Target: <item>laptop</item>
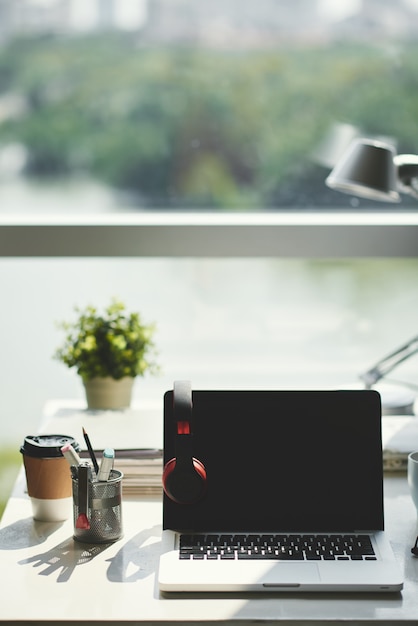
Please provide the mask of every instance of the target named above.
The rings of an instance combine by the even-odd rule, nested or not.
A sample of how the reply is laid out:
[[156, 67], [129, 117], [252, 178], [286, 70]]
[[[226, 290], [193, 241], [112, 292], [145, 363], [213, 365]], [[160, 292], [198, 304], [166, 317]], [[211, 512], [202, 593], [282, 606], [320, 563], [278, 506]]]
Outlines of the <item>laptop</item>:
[[196, 479], [204, 484], [198, 497], [186, 474], [174, 488], [193, 491], [191, 501], [174, 500], [172, 493], [164, 493], [162, 548], [158, 573], [159, 589], [163, 592], [337, 592], [348, 591], [381, 592], [400, 591], [403, 586], [402, 576], [384, 531], [382, 446], [381, 441], [381, 404], [379, 394], [373, 390], [280, 390], [276, 391], [224, 390], [192, 390], [188, 381], [179, 381], [164, 397], [164, 452], [165, 474], [171, 464], [185, 455], [195, 458], [205, 469]]

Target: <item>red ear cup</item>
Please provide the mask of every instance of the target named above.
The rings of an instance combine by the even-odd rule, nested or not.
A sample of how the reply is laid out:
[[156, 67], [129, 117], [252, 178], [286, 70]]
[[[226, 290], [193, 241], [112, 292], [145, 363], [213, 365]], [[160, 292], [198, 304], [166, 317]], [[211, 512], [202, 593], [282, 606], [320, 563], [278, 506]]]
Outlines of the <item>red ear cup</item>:
[[191, 504], [199, 500], [204, 495], [206, 488], [206, 471], [202, 462], [195, 458], [191, 459], [192, 463], [187, 466], [177, 462], [177, 458], [172, 458], [165, 466], [163, 474], [163, 487], [166, 494], [169, 498], [178, 504]]

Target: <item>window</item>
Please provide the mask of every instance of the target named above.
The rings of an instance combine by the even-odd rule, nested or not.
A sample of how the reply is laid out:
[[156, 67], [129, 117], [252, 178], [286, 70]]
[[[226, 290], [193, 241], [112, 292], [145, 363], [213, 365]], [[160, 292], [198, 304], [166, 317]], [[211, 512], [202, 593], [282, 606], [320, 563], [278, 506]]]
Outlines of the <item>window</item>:
[[[159, 398], [175, 377], [189, 377], [201, 387], [223, 386], [282, 387], [358, 384], [358, 375], [375, 360], [416, 333], [418, 234], [417, 202], [405, 197], [401, 206], [376, 204], [333, 192], [323, 185], [330, 166], [323, 142], [336, 129], [341, 134], [390, 135], [403, 153], [417, 151], [415, 88], [417, 3], [384, 1], [242, 0], [114, 0], [0, 0], [0, 283], [3, 305], [0, 314], [6, 381], [1, 403], [5, 436], [19, 437], [36, 427], [47, 397], [80, 397], [79, 381], [51, 358], [58, 339], [53, 322], [68, 318], [74, 304], [104, 303], [115, 294], [156, 322], [164, 376], [139, 382], [138, 394]], [[417, 368], [412, 361], [404, 366], [412, 381]]]
[[[354, 135], [389, 136], [403, 153], [418, 151], [415, 78], [418, 49], [415, 39], [418, 17], [417, 0], [348, 0], [336, 3], [331, 0], [198, 0], [19, 0], [0, 0], [0, 180], [2, 192], [1, 213], [81, 213], [125, 211], [243, 211], [384, 209], [380, 206], [327, 190], [323, 182], [335, 155], [323, 151], [324, 143], [331, 133], [348, 139]], [[403, 209], [416, 210], [416, 201], [404, 197]]]
[[[367, 370], [379, 359], [417, 334], [416, 313], [418, 306], [417, 259], [229, 259], [212, 258], [64, 259], [0, 259], [0, 279], [3, 305], [0, 309], [1, 355], [3, 378], [0, 427], [3, 442], [12, 437], [14, 441], [37, 428], [45, 401], [52, 398], [84, 399], [83, 387], [76, 374], [51, 357], [63, 336], [54, 323], [73, 318], [73, 305], [93, 303], [100, 307], [107, 304], [112, 294], [121, 297], [131, 310], [141, 310], [146, 321], [155, 321], [157, 325], [156, 341], [162, 372], [158, 377], [147, 376], [136, 381], [134, 392], [136, 401], [161, 403], [163, 394], [176, 378], [190, 378], [196, 388], [317, 388], [362, 386], [359, 375]], [[388, 378], [416, 384], [418, 361], [416, 356], [401, 366]]]

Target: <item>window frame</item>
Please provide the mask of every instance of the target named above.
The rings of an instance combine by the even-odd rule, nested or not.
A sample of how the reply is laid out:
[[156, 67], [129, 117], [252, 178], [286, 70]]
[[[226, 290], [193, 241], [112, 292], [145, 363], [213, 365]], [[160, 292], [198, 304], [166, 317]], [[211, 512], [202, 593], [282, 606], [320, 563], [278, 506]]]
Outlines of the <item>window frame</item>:
[[113, 214], [85, 216], [0, 216], [0, 257], [164, 257], [229, 258], [233, 257], [334, 258], [405, 258], [418, 257], [418, 213], [406, 212], [325, 212], [299, 213], [292, 212], [233, 214], [193, 213], [163, 213]]

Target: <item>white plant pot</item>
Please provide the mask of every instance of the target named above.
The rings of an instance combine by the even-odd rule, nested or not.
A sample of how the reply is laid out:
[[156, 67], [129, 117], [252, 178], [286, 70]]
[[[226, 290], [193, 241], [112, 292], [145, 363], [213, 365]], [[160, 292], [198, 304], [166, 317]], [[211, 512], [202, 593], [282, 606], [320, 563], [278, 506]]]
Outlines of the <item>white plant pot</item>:
[[87, 380], [82, 379], [85, 389], [88, 409], [102, 410], [111, 409], [120, 409], [129, 407], [131, 403], [133, 384], [135, 379], [132, 377], [127, 377], [117, 380], [110, 377], [100, 377]]

